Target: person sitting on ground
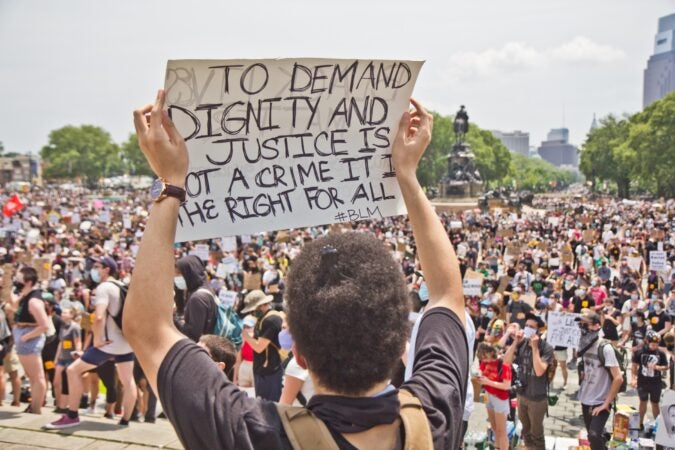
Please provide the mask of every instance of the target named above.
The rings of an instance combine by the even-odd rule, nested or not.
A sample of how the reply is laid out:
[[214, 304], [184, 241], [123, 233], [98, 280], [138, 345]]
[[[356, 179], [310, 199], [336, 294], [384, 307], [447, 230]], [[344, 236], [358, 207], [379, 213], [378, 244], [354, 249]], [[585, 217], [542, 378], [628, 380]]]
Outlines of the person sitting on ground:
[[[307, 366], [317, 391], [306, 408], [294, 413], [272, 402], [248, 397], [215, 366], [205, 351], [176, 330], [172, 321], [173, 248], [180, 202], [178, 198], [168, 196], [153, 205], [140, 247], [124, 316], [124, 330], [181, 441], [186, 448], [286, 449], [292, 447], [289, 435], [304, 441], [309, 436], [296, 427], [291, 417], [308, 417], [319, 432], [309, 435], [314, 444], [304, 448], [326, 448], [328, 440], [340, 448], [402, 448], [403, 441], [410, 440], [421, 448], [456, 449], [461, 445], [461, 424], [468, 372], [468, 346], [464, 329], [464, 305], [459, 265], [446, 232], [416, 178], [416, 168], [431, 138], [432, 116], [413, 100], [414, 112], [404, 114], [393, 147], [393, 164], [408, 212], [431, 298], [415, 334], [413, 376], [397, 391], [387, 382], [404, 350], [407, 338], [409, 302], [403, 273], [389, 251], [377, 238], [363, 233], [332, 234], [307, 244], [294, 260], [286, 282], [288, 325], [294, 341], [294, 355]], [[183, 139], [164, 110], [165, 93], [160, 90], [156, 103], [135, 111], [134, 118], [140, 146], [155, 173], [172, 186], [183, 187], [188, 169], [188, 153]], [[401, 429], [400, 414], [417, 422], [418, 426]]]

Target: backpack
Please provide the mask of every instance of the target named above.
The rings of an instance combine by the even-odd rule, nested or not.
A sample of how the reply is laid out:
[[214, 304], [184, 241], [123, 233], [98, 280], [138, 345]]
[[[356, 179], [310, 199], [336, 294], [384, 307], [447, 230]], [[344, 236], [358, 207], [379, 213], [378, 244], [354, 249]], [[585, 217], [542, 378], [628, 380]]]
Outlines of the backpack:
[[123, 314], [128, 287], [122, 283], [117, 280], [110, 279], [107, 280], [119, 288], [119, 308], [116, 314], [111, 316], [113, 320], [122, 332]]
[[[338, 450], [338, 446], [324, 422], [318, 418], [309, 410], [303, 407], [296, 407], [277, 404], [277, 410], [285, 432], [294, 450], [313, 449]], [[399, 416], [405, 432], [404, 450], [426, 450], [433, 449], [433, 441], [429, 424], [426, 414], [419, 400], [406, 390], [399, 390], [398, 396], [401, 406]]]
[[[283, 321], [284, 317], [283, 314], [278, 311], [274, 310], [270, 310], [262, 319], [259, 319], [255, 326], [256, 332], [259, 332], [262, 324], [267, 318], [274, 316], [280, 317]], [[282, 365], [289, 357], [289, 350], [281, 348], [272, 342], [270, 341], [269, 345], [273, 347], [279, 354], [280, 360]], [[268, 361], [268, 353], [269, 349], [267, 347], [265, 350], [265, 362], [262, 367], [267, 367]]]
[[623, 381], [619, 390], [619, 393], [626, 392], [627, 388], [626, 365], [627, 354], [625, 348], [620, 350], [614, 347], [610, 342], [603, 339], [598, 345], [598, 358], [601, 365], [607, 370], [611, 377], [610, 369], [605, 366], [605, 361], [604, 350], [605, 346], [609, 345], [613, 350], [623, 377]]
[[238, 350], [241, 348], [242, 342], [242, 321], [238, 314], [234, 310], [231, 306], [224, 305], [211, 291], [200, 287], [199, 291], [204, 291], [209, 293], [213, 298], [216, 306], [214, 326], [212, 334], [226, 338], [232, 342]]

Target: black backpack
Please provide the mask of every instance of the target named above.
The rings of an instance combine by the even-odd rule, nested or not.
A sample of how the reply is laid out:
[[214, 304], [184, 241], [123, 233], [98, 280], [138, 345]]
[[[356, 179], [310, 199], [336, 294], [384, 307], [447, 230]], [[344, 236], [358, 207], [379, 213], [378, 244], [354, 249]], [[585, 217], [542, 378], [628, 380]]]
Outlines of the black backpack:
[[122, 330], [123, 315], [126, 297], [128, 291], [128, 287], [124, 284], [116, 280], [109, 280], [110, 282], [119, 288], [119, 308], [116, 314], [111, 316], [113, 320], [119, 328], [121, 332]]

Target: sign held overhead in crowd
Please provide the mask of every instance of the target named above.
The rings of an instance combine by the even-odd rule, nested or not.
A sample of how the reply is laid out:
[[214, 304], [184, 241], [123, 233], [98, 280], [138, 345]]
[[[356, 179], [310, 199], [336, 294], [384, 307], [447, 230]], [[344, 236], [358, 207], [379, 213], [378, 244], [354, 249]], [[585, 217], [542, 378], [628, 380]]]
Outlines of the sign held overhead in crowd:
[[188, 146], [190, 165], [186, 180], [187, 200], [180, 208], [176, 242], [317, 225], [381, 218], [406, 212], [395, 177], [391, 152], [401, 115], [406, 111], [422, 61], [305, 59], [275, 59], [271, 60], [175, 60], [168, 62], [165, 85], [169, 113]]

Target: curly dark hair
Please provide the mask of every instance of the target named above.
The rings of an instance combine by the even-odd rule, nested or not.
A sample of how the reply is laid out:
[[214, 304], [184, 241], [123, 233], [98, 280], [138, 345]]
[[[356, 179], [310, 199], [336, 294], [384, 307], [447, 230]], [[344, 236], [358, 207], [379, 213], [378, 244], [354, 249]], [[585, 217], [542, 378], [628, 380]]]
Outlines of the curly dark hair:
[[401, 357], [408, 335], [409, 300], [403, 273], [383, 243], [373, 236], [354, 232], [339, 234], [332, 234], [306, 245], [294, 261], [288, 275], [286, 289], [287, 321], [297, 349], [307, 362], [308, 366], [321, 385], [341, 395], [362, 395], [376, 384], [389, 379], [397, 361]]

